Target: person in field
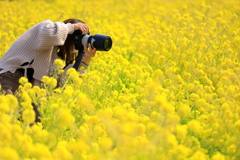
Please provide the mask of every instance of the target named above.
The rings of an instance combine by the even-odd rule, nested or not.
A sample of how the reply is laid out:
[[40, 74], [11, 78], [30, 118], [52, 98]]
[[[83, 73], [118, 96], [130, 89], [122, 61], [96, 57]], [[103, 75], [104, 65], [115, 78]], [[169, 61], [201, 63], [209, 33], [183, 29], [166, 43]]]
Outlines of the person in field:
[[[75, 50], [74, 47], [73, 32], [80, 29], [83, 35], [89, 33], [89, 26], [80, 20], [76, 19], [68, 19], [62, 22], [53, 22], [50, 20], [45, 20], [35, 25], [28, 30], [23, 34], [13, 43], [9, 49], [0, 60], [0, 83], [4, 93], [7, 94], [12, 94], [14, 95], [19, 86], [19, 79], [24, 76], [31, 82], [33, 86], [41, 86], [41, 80], [43, 76], [49, 76], [52, 68], [54, 60], [59, 59], [65, 60], [67, 64], [71, 63], [74, 59], [76, 55], [74, 54]], [[84, 56], [80, 64], [79, 68], [82, 67], [86, 70], [90, 62], [91, 58], [95, 56], [96, 49], [89, 46], [84, 45]], [[36, 122], [40, 122], [40, 114], [38, 110], [36, 105], [32, 105], [36, 114]], [[67, 70], [70, 67], [66, 67]]]

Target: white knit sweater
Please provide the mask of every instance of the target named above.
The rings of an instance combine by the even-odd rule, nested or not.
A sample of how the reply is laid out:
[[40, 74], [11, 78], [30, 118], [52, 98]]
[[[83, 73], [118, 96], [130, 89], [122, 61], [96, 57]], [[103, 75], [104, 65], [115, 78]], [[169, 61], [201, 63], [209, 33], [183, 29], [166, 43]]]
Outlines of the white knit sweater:
[[[16, 69], [21, 68], [34, 68], [34, 73], [33, 78], [40, 81], [44, 75], [48, 75], [49, 70], [53, 62], [56, 58], [60, 58], [57, 55], [57, 46], [63, 45], [66, 39], [68, 34], [72, 34], [74, 30], [73, 25], [69, 23], [65, 24], [62, 22], [53, 22], [50, 20], [45, 20], [35, 25], [27, 31], [16, 40], [5, 54], [0, 61], [0, 69], [4, 69], [0, 73], [3, 73], [9, 71], [14, 73]], [[21, 65], [27, 62], [33, 64], [22, 67]]]

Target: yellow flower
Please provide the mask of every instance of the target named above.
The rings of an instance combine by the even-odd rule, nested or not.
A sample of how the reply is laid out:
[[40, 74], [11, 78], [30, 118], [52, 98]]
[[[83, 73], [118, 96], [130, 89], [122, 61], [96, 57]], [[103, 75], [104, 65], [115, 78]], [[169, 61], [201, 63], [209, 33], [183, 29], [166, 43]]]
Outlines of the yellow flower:
[[100, 120], [98, 116], [91, 116], [85, 115], [83, 118], [85, 119], [86, 123], [90, 125], [94, 124], [95, 125], [100, 123]]
[[189, 83], [187, 86], [187, 90], [190, 92], [192, 92], [194, 90], [195, 86], [193, 83]]
[[50, 108], [53, 110], [57, 110], [59, 108], [59, 104], [55, 103], [53, 104], [51, 104]]
[[83, 109], [85, 111], [91, 109], [90, 106], [91, 106], [91, 102], [88, 96], [85, 94], [81, 92], [77, 97], [77, 105], [79, 105], [79, 107]]
[[200, 96], [199, 95], [195, 93], [191, 93], [189, 97], [191, 101], [192, 100], [194, 101], [200, 98]]
[[166, 138], [167, 138], [168, 147], [169, 145], [170, 149], [174, 149], [176, 146], [177, 148], [178, 142], [176, 138], [173, 134], [169, 134], [169, 136], [168, 134]]
[[229, 107], [230, 107], [228, 103], [226, 103], [226, 102], [222, 104], [221, 107], [224, 111], [229, 109]]
[[128, 121], [138, 121], [139, 119], [139, 115], [133, 111], [130, 111], [130, 109], [126, 115], [126, 119], [127, 117]]
[[45, 97], [46, 95], [46, 90], [42, 88], [42, 89], [39, 90], [39, 92], [37, 92], [39, 97]]
[[240, 36], [237, 36], [233, 38], [232, 45], [233, 47], [238, 48], [239, 46], [240, 40]]
[[91, 148], [94, 150], [92, 151], [98, 152], [99, 151], [99, 147], [98, 143], [94, 142], [92, 143], [91, 144]]
[[148, 146], [150, 146], [149, 140], [144, 136], [139, 136], [135, 137], [132, 141], [134, 147], [137, 148], [135, 147], [140, 148], [148, 148]]
[[84, 141], [85, 140], [80, 139], [79, 138], [75, 144], [75, 147], [73, 148], [73, 152], [79, 154], [79, 155], [83, 155], [87, 154], [87, 153], [90, 149], [90, 148], [89, 144]]
[[49, 78], [48, 76], [43, 76], [42, 78], [42, 82], [45, 82], [43, 83], [49, 84], [50, 79]]
[[33, 109], [25, 109], [23, 112], [22, 117], [24, 122], [28, 124], [30, 124], [34, 122], [35, 120], [35, 113]]
[[166, 87], [171, 86], [173, 82], [172, 81], [171, 79], [166, 79], [164, 82], [164, 84]]
[[58, 75], [62, 75], [64, 72], [64, 70], [58, 70]]
[[166, 97], [162, 95], [157, 95], [155, 99], [155, 102], [156, 106], [161, 110], [159, 111], [163, 111], [167, 113], [173, 113], [174, 111], [175, 110], [173, 105], [167, 101]]
[[233, 112], [232, 114], [231, 109], [230, 111], [229, 109], [225, 111], [224, 114], [224, 118], [229, 119], [231, 119], [233, 116]]
[[[21, 141], [22, 144], [25, 144], [23, 145], [21, 145], [21, 152], [22, 150], [21, 155], [22, 153], [21, 157], [30, 157], [31, 153], [32, 155], [32, 151], [34, 148], [34, 146], [32, 142], [32, 137], [28, 136], [30, 135], [25, 134], [23, 135], [19, 135], [19, 137]], [[27, 132], [28, 134], [31, 132]]]
[[123, 124], [122, 123], [121, 130], [124, 134], [133, 135], [135, 133], [134, 130], [134, 129], [136, 125], [136, 123], [132, 122], [128, 122]]
[[0, 125], [0, 131], [1, 129], [0, 136], [0, 140], [5, 143], [11, 140], [12, 138], [12, 136], [10, 128], [6, 127], [8, 126], [2, 123], [4, 122], [1, 122]]
[[228, 147], [227, 148], [227, 154], [230, 154], [231, 155], [236, 153], [237, 151], [237, 146], [233, 144]]
[[58, 68], [63, 68], [64, 66], [64, 61], [60, 59], [56, 59], [54, 62], [54, 64], [58, 70]]
[[176, 136], [181, 143], [182, 140], [183, 142], [187, 134], [188, 130], [188, 126], [186, 125], [178, 125], [176, 129]]
[[207, 105], [207, 103], [205, 99], [199, 99], [195, 102], [197, 103], [195, 104], [197, 108], [205, 108]]
[[98, 142], [100, 148], [106, 151], [107, 150], [111, 149], [113, 144], [112, 140], [110, 138], [106, 137], [99, 137], [97, 142]]
[[113, 116], [118, 119], [120, 119], [124, 118], [127, 113], [127, 111], [125, 109], [120, 106], [115, 106], [113, 109]]
[[135, 127], [135, 131], [137, 135], [143, 135], [144, 134], [146, 130], [146, 126], [144, 124], [140, 123], [138, 123]]
[[106, 134], [105, 127], [102, 127], [104, 126], [99, 124], [95, 126], [94, 129], [94, 134], [99, 137], [100, 136], [105, 136]]
[[188, 116], [191, 112], [191, 107], [189, 105], [185, 104], [181, 104], [178, 109], [177, 112], [182, 119]]
[[97, 26], [101, 25], [101, 22], [98, 20], [96, 20], [95, 23]]
[[24, 88], [27, 89], [27, 90], [32, 88], [32, 84], [29, 82], [28, 82], [24, 84]]
[[188, 123], [188, 127], [191, 132], [197, 135], [199, 135], [201, 133], [202, 129], [202, 127], [199, 121], [195, 120], [192, 120]]
[[14, 148], [6, 147], [1, 147], [0, 158], [0, 159], [7, 160], [20, 160], [19, 154], [18, 153]]
[[28, 79], [24, 77], [22, 77], [19, 79], [19, 83], [22, 85], [23, 85], [28, 82]]
[[50, 80], [49, 86], [52, 88], [55, 88], [57, 85], [57, 80], [55, 78], [51, 77]]
[[38, 86], [33, 86], [33, 88], [32, 88], [35, 93], [39, 93], [40, 89], [40, 87]]
[[42, 81], [43, 82], [47, 85], [51, 87], [52, 88], [56, 87], [57, 83], [57, 80], [55, 78], [46, 76], [43, 76]]
[[33, 146], [32, 150], [31, 157], [38, 159], [50, 159], [51, 157], [51, 153], [47, 146], [43, 144], [39, 143], [37, 143]]
[[186, 157], [190, 155], [191, 151], [191, 149], [190, 149], [185, 146], [181, 144], [176, 147], [176, 151], [175, 156], [177, 160], [181, 160], [186, 159]]
[[240, 120], [237, 120], [234, 124], [234, 126], [236, 130], [236, 131], [240, 131]]
[[211, 160], [225, 160], [225, 156], [222, 154], [218, 152], [214, 154], [211, 158]]
[[69, 77], [74, 78], [79, 76], [79, 73], [77, 72], [75, 68], [70, 68], [66, 71], [68, 72], [66, 73]]
[[66, 99], [67, 97], [67, 99], [72, 97], [74, 92], [74, 88], [73, 90], [72, 86], [68, 85], [68, 87], [67, 85], [64, 91], [63, 90], [63, 95], [64, 95]]
[[27, 104], [31, 104], [32, 102], [32, 100], [28, 93], [25, 91], [23, 91], [20, 96], [22, 101], [26, 103]]
[[113, 115], [113, 113], [112, 108], [105, 108], [101, 110], [99, 110], [97, 111], [97, 115], [102, 118], [107, 119], [111, 119]]
[[12, 126], [12, 132], [15, 134], [22, 134], [22, 130], [23, 131], [21, 127], [19, 125], [15, 124], [13, 125]]
[[1, 101], [0, 106], [0, 113], [3, 112], [9, 112], [10, 111], [10, 107], [5, 96], [1, 95], [0, 96], [0, 103]]
[[225, 90], [221, 87], [219, 88], [217, 88], [217, 93], [222, 96], [223, 94], [224, 96]]
[[55, 159], [59, 159], [70, 160], [74, 157], [72, 155], [65, 146], [59, 145], [58, 145], [54, 151], [53, 150], [52, 154], [54, 158]]
[[191, 160], [207, 160], [208, 158], [208, 157], [205, 153], [200, 150], [198, 151], [197, 151], [188, 159]]
[[235, 100], [239, 101], [240, 103], [240, 93], [239, 93], [234, 96]]
[[57, 88], [53, 90], [55, 91], [53, 92], [57, 93], [61, 93], [62, 92], [60, 88]]
[[57, 112], [56, 118], [58, 124], [59, 123], [60, 126], [64, 127], [68, 127], [72, 125], [75, 121], [75, 119], [72, 115], [70, 109], [62, 108]]

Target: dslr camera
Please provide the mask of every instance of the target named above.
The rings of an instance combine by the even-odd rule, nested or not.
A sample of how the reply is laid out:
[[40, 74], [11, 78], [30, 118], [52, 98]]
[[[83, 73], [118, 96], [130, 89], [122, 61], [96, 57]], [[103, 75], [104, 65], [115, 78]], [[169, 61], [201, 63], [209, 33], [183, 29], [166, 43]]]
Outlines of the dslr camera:
[[97, 51], [109, 51], [111, 49], [112, 45], [112, 41], [111, 37], [105, 35], [97, 34], [94, 35], [86, 34], [83, 35], [81, 31], [79, 30], [75, 31], [74, 31], [73, 35], [74, 39], [75, 49], [78, 50], [82, 50], [84, 49], [83, 45], [85, 45], [90, 44], [92, 48], [96, 48]]

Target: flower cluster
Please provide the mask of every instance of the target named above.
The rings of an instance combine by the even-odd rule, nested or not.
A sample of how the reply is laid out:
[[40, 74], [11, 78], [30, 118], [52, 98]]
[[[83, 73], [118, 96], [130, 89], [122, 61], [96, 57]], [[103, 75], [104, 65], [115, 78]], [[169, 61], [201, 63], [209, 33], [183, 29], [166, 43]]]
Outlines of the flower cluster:
[[[4, 54], [16, 38], [33, 25], [43, 20], [48, 19], [62, 21], [70, 17], [74, 17], [82, 20], [90, 26], [91, 34], [102, 34], [109, 35], [113, 40], [113, 48], [107, 52], [97, 51], [96, 57], [93, 58], [86, 74], [80, 76], [76, 70], [71, 68], [65, 74], [62, 69], [63, 63], [60, 59], [54, 62], [55, 67], [54, 74], [59, 75], [66, 74], [66, 80], [62, 86], [57, 87], [57, 77], [44, 76], [42, 80], [42, 87], [34, 87], [24, 78], [19, 79], [21, 84], [16, 96], [0, 94], [0, 159], [55, 159], [59, 160], [76, 159], [113, 159], [117, 160], [128, 159], [135, 160], [139, 159], [196, 160], [235, 160], [240, 159], [240, 137], [240, 67], [239, 54], [240, 44], [239, 11], [240, 1], [233, 0], [191, 1], [139, 0], [125, 1], [121, 0], [85, 1], [67, 1], [63, 0], [41, 1], [21, 0], [23, 1], [0, 1], [1, 12], [0, 57]], [[41, 122], [30, 127], [35, 119], [32, 103], [37, 104], [42, 115]]]

